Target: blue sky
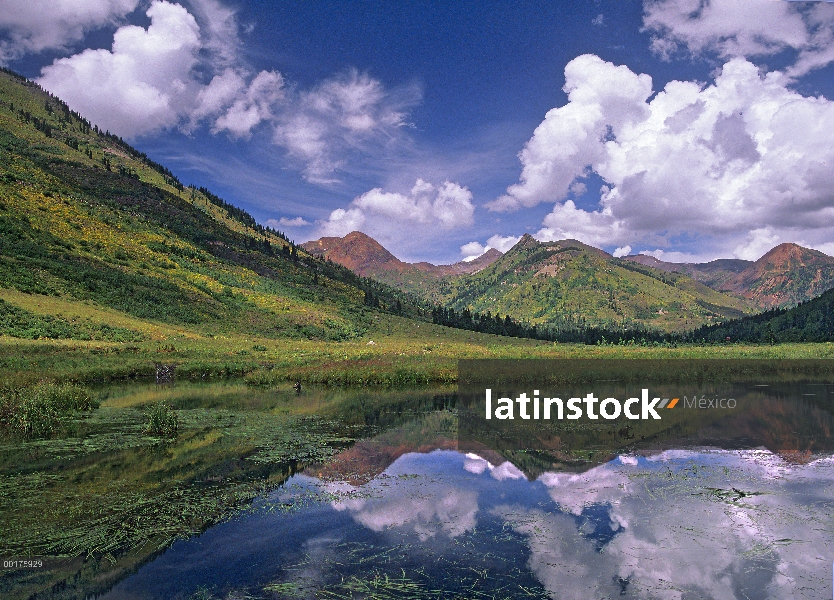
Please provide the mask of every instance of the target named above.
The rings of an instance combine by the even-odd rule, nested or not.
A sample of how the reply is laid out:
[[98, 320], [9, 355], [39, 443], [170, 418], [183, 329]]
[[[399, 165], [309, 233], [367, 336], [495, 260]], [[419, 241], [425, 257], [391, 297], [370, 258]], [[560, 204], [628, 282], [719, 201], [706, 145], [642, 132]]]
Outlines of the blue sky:
[[404, 259], [450, 263], [495, 247], [505, 251], [524, 232], [546, 241], [572, 237], [620, 255], [643, 252], [674, 261], [735, 257], [755, 259], [780, 242], [797, 242], [834, 255], [834, 5], [824, 2], [681, 0], [566, 2], [255, 2], [219, 0], [0, 0], [0, 60], [66, 100], [73, 108], [171, 168], [183, 182], [202, 185], [299, 241], [361, 229]]

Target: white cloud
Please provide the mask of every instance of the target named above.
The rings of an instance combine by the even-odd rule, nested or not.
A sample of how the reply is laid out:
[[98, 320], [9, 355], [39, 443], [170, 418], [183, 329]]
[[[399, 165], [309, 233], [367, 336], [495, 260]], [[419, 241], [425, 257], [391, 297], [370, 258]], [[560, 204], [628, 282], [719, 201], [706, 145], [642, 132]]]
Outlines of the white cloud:
[[569, 186], [569, 192], [576, 196], [580, 196], [586, 193], [587, 187], [585, 183], [576, 181]]
[[605, 138], [608, 127], [617, 127], [645, 115], [645, 101], [651, 93], [651, 78], [647, 75], [636, 75], [624, 66], [616, 66], [593, 55], [583, 55], [572, 60], [565, 68], [566, 83], [563, 89], [568, 95], [569, 103], [563, 107], [550, 110], [520, 154], [522, 165], [521, 183], [510, 186], [505, 194], [486, 206], [492, 210], [505, 211], [534, 206], [542, 202], [559, 200], [565, 197], [575, 179], [604, 156], [601, 140]]
[[67, 44], [81, 40], [86, 32], [109, 25], [114, 25], [122, 18], [135, 10], [140, 0], [6, 0], [0, 12], [0, 31], [5, 31], [9, 39], [0, 41], [0, 65], [30, 52], [38, 52], [48, 49], [64, 48]]
[[461, 246], [460, 248], [461, 254], [465, 257], [461, 260], [465, 262], [469, 262], [479, 257], [490, 249], [476, 241], [473, 241]]
[[779, 244], [781, 240], [779, 235], [775, 233], [772, 227], [769, 226], [753, 230], [748, 233], [744, 242], [738, 245], [732, 254], [737, 258], [748, 260], [755, 260], [759, 258], [775, 246]]
[[199, 28], [194, 18], [181, 6], [162, 1], [155, 1], [147, 11], [151, 23], [147, 30], [137, 26], [123, 26], [115, 34], [111, 51], [89, 49], [71, 57], [56, 60], [53, 64], [44, 68], [38, 83], [87, 115], [92, 117], [103, 128], [128, 136], [138, 135], [158, 128], [174, 126], [179, 120], [179, 105], [192, 94], [190, 73], [197, 60], [200, 43]]
[[[44, 67], [37, 82], [102, 128], [130, 139], [177, 127], [189, 134], [206, 124], [212, 133], [247, 139], [261, 126], [271, 130], [273, 142], [286, 150], [290, 158], [296, 160], [306, 180], [323, 185], [338, 181], [338, 172], [348, 167], [355, 156], [381, 155], [402, 136], [408, 112], [422, 97], [418, 85], [408, 85], [388, 90], [380, 81], [352, 69], [306, 90], [288, 84], [277, 70], [254, 73], [240, 56], [241, 43], [235, 11], [216, 0], [188, 0], [188, 8], [163, 0], [154, 0], [146, 13], [152, 23], [146, 28], [127, 24], [116, 29], [111, 49], [88, 49]], [[25, 52], [81, 39], [86, 31], [99, 25], [114, 24], [137, 6], [136, 0], [82, 2], [74, 13], [74, 2], [58, 2], [55, 8], [37, 0], [11, 15], [3, 11], [0, 24], [12, 33], [12, 42], [0, 47], [0, 53]], [[46, 14], [41, 24], [37, 17]]]
[[[753, 64], [741, 58], [728, 61], [711, 85], [673, 81], [652, 97], [651, 78], [588, 55], [572, 60], [565, 69], [569, 103], [549, 112], [521, 153], [522, 169], [520, 182], [508, 188], [508, 193], [487, 205], [493, 210], [513, 210], [547, 201], [557, 201], [536, 237], [542, 241], [572, 238], [600, 246], [653, 245], [662, 250], [680, 233], [708, 243], [715, 257], [735, 251], [738, 257], [757, 252], [745, 238], [751, 231], [768, 231], [768, 238], [819, 245], [834, 238], [834, 148], [828, 133], [834, 126], [834, 103], [823, 98], [805, 97], [789, 89], [789, 79], [776, 71], [763, 76]], [[597, 210], [579, 209], [567, 196], [571, 185], [593, 171], [606, 181]]]
[[201, 27], [203, 39], [203, 50], [210, 54], [212, 63], [220, 67], [239, 67], [238, 55], [241, 44], [238, 34], [238, 26], [235, 11], [215, 0], [189, 0], [188, 4]]
[[614, 250], [613, 255], [616, 259], [621, 257], [630, 255], [632, 250], [631, 246], [627, 245], [623, 247], [619, 247]]
[[398, 137], [400, 129], [407, 125], [406, 119], [408, 110], [420, 100], [421, 92], [417, 87], [409, 86], [387, 91], [381, 82], [354, 69], [342, 75], [328, 80], [313, 89], [298, 94], [291, 105], [280, 115], [273, 138], [277, 144], [286, 148], [290, 156], [302, 162], [305, 178], [314, 183], [331, 183], [336, 181], [335, 173], [344, 166], [343, 157], [352, 151], [372, 152], [384, 147]]
[[463, 261], [468, 262], [480, 256], [489, 250], [493, 248], [503, 253], [507, 252], [511, 248], [520, 240], [520, 236], [501, 236], [497, 234], [492, 236], [487, 240], [485, 246], [476, 241], [470, 242], [461, 247], [461, 252], [465, 257]]
[[265, 224], [270, 227], [276, 229], [280, 227], [298, 227], [310, 225], [311, 223], [299, 216], [291, 219], [286, 217], [282, 217], [278, 220], [272, 219], [268, 219]]
[[206, 50], [225, 64], [233, 61], [234, 37], [229, 33], [231, 14], [215, 3], [205, 0], [195, 3], [205, 15], [206, 31], [201, 30], [195, 17], [182, 6], [161, 0], [155, 0], [146, 12], [152, 23], [147, 29], [137, 26], [122, 26], [115, 32], [111, 49], [88, 49], [70, 57], [58, 59], [43, 69], [38, 83], [67, 102], [101, 127], [126, 137], [135, 137], [166, 128], [180, 126], [186, 131], [193, 131], [203, 119], [211, 121], [214, 132], [226, 131], [236, 137], [246, 137], [259, 123], [272, 119], [273, 107], [283, 99], [283, 79], [279, 73], [263, 71], [252, 77], [241, 67], [224, 69], [204, 85], [199, 80], [195, 67], [206, 66], [200, 54]]
[[[361, 230], [375, 237], [386, 232], [401, 231], [404, 226], [418, 226], [429, 227], [433, 230], [446, 231], [471, 225], [473, 221], [474, 206], [471, 201], [473, 195], [468, 189], [450, 181], [435, 186], [419, 178], [408, 194], [386, 192], [379, 188], [375, 188], [354, 199], [346, 210], [342, 208], [333, 211], [328, 220], [320, 223], [319, 235], [332, 236], [343, 236], [354, 230]], [[431, 236], [427, 229], [427, 238]]]
[[828, 243], [823, 243], [809, 246], [830, 256], [834, 256], [834, 242], [826, 242]]
[[245, 92], [239, 95], [231, 105], [216, 120], [212, 128], [212, 132], [228, 131], [234, 137], [248, 137], [254, 128], [262, 122], [271, 120], [273, 116], [273, 107], [284, 98], [283, 86], [284, 82], [281, 74], [273, 71], [261, 71], [251, 82]]
[[638, 253], [644, 255], [651, 256], [665, 262], [682, 263], [694, 263], [707, 262], [715, 257], [711, 255], [701, 255], [677, 251], [671, 251], [660, 249], [646, 250]]
[[795, 64], [787, 71], [792, 75], [797, 76], [834, 61], [834, 6], [823, 2], [812, 3], [798, 2], [718, 0], [703, 3], [699, 0], [655, 0], [644, 2], [644, 29], [653, 33], [652, 49], [667, 59], [680, 47], [684, 47], [692, 54], [716, 53], [721, 58], [768, 56], [790, 49], [796, 52]]

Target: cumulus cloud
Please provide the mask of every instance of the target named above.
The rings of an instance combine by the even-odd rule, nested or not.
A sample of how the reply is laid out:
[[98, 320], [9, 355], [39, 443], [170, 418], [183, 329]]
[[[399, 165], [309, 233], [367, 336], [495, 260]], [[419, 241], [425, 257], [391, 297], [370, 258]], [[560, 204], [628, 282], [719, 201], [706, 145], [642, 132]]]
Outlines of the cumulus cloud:
[[780, 235], [774, 232], [773, 227], [768, 226], [750, 231], [747, 235], [745, 241], [737, 246], [733, 253], [737, 258], [749, 260], [755, 260], [780, 243], [781, 239]]
[[[798, 236], [810, 247], [828, 243], [834, 234], [834, 152], [828, 133], [834, 125], [834, 103], [822, 97], [805, 97], [790, 89], [790, 80], [778, 71], [763, 75], [756, 66], [741, 57], [728, 61], [711, 85], [671, 80], [664, 89], [653, 95], [651, 78], [614, 65], [590, 54], [573, 59], [565, 69], [568, 104], [549, 111], [520, 155], [522, 166], [521, 180], [487, 207], [495, 211], [515, 210], [548, 201], [556, 202], [536, 236], [541, 241], [574, 238], [596, 245], [652, 245], [662, 250], [678, 235], [708, 241], [713, 251], [747, 258], [759, 251], [765, 240], [797, 241]], [[573, 183], [586, 177], [591, 170], [607, 183], [600, 189], [600, 202], [594, 211], [580, 208], [571, 200], [565, 200]]]
[[0, 13], [0, 31], [7, 33], [8, 39], [0, 41], [0, 64], [4, 64], [31, 52], [38, 52], [48, 49], [64, 48], [67, 44], [80, 40], [89, 31], [109, 25], [116, 24], [121, 18], [134, 11], [138, 4], [139, 0], [6, 0]]
[[614, 250], [613, 255], [616, 259], [624, 256], [628, 256], [632, 250], [631, 246], [627, 245], [623, 247], [619, 247]]
[[115, 34], [111, 51], [88, 49], [74, 56], [57, 60], [51, 65], [44, 68], [38, 83], [87, 115], [94, 115], [96, 120], [102, 127], [131, 137], [157, 128], [175, 125], [179, 119], [178, 106], [192, 91], [189, 87], [191, 69], [196, 65], [200, 42], [199, 28], [194, 18], [181, 6], [158, 0], [146, 11], [151, 23], [147, 30], [137, 26], [123, 26]]
[[651, 93], [651, 78], [647, 75], [636, 75], [626, 67], [604, 62], [595, 55], [584, 55], [574, 59], [566, 66], [564, 91], [568, 94], [569, 104], [548, 112], [543, 123], [539, 125], [519, 156], [523, 166], [520, 183], [508, 187], [507, 194], [486, 205], [492, 210], [505, 211], [534, 206], [545, 201], [554, 201], [564, 198], [577, 177], [584, 173], [585, 169], [604, 158], [604, 141], [609, 130], [646, 116], [645, 101]]
[[497, 234], [492, 236], [487, 240], [485, 245], [476, 241], [470, 242], [461, 246], [461, 252], [464, 256], [463, 261], [469, 262], [482, 255], [489, 250], [494, 248], [503, 253], [507, 252], [511, 248], [520, 240], [520, 237], [512, 236], [501, 236]]
[[274, 228], [285, 227], [298, 227], [311, 225], [312, 224], [299, 216], [291, 219], [286, 217], [282, 217], [278, 220], [272, 219], [268, 219], [265, 224], [270, 227]]
[[392, 231], [401, 231], [403, 226], [423, 226], [447, 231], [473, 224], [474, 206], [472, 202], [472, 194], [468, 189], [450, 181], [446, 181], [436, 186], [419, 178], [408, 194], [384, 191], [380, 188], [375, 188], [354, 199], [348, 207], [334, 210], [327, 221], [320, 222], [319, 236], [343, 236], [355, 230], [361, 230], [373, 236]]
[[713, 53], [722, 58], [767, 56], [790, 50], [796, 53], [795, 61], [788, 71], [790, 75], [798, 76], [834, 61], [834, 7], [828, 3], [782, 2], [739, 2], [735, 0], [712, 0], [708, 3], [697, 0], [654, 0], [644, 2], [644, 29], [652, 33], [652, 50], [667, 59], [681, 47], [696, 55]]
[[88, 49], [69, 57], [58, 59], [43, 69], [38, 83], [67, 102], [101, 127], [123, 136], [133, 137], [180, 125], [186, 130], [193, 130], [201, 120], [211, 118], [214, 132], [226, 131], [236, 136], [246, 136], [257, 124], [272, 117], [271, 106], [281, 100], [283, 81], [280, 74], [264, 71], [250, 78], [244, 70], [225, 69], [206, 85], [200, 83], [195, 69], [201, 61], [200, 54], [207, 46], [225, 47], [228, 54], [229, 38], [217, 43], [218, 32], [203, 33], [194, 16], [179, 4], [155, 0], [146, 13], [151, 22], [147, 29], [132, 25], [121, 27], [115, 32], [111, 49]]

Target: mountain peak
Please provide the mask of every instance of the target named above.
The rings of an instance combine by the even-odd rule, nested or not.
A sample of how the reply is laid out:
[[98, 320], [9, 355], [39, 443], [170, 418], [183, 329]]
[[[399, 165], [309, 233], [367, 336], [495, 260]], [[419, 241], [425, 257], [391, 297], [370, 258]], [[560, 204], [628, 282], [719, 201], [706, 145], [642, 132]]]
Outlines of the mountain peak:
[[513, 247], [513, 249], [520, 249], [533, 248], [539, 245], [539, 243], [533, 236], [528, 233], [524, 233], [521, 237], [517, 243]]
[[342, 238], [338, 237], [324, 237], [314, 241], [306, 242], [300, 246], [315, 256], [323, 256], [364, 276], [372, 274], [380, 269], [389, 270], [402, 270], [406, 265], [370, 236], [358, 231], [353, 231]]
[[755, 264], [779, 267], [794, 265], [799, 266], [804, 266], [810, 263], [821, 261], [828, 262], [832, 258], [819, 251], [806, 248], [794, 243], [783, 243], [778, 245], [769, 251], [758, 260]]
[[322, 256], [344, 266], [360, 275], [367, 277], [377, 277], [394, 285], [397, 283], [389, 275], [398, 280], [399, 275], [418, 272], [430, 277], [443, 277], [475, 272], [486, 267], [502, 255], [500, 251], [491, 249], [479, 257], [469, 262], [460, 262], [449, 265], [439, 265], [423, 262], [413, 264], [401, 261], [373, 238], [359, 231], [353, 231], [343, 237], [326, 237], [304, 243], [300, 246], [315, 256]]
[[816, 250], [809, 249], [793, 243], [783, 243], [772, 249], [739, 274], [724, 283], [720, 289], [740, 293], [761, 305], [769, 307], [790, 305], [816, 296], [831, 288], [834, 283], [834, 258]]

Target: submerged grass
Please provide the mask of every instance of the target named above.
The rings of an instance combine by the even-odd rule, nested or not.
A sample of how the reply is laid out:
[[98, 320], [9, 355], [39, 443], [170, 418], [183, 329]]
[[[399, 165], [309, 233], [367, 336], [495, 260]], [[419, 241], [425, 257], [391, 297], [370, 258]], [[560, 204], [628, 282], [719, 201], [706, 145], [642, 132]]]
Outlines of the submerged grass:
[[[177, 539], [190, 537], [217, 523], [232, 518], [302, 468], [321, 463], [375, 429], [378, 410], [391, 402], [384, 393], [370, 395], [361, 390], [328, 392], [307, 388], [299, 395], [288, 385], [273, 390], [257, 390], [242, 384], [179, 384], [172, 386], [137, 384], [99, 389], [85, 396], [76, 385], [38, 384], [28, 392], [31, 397], [51, 397], [54, 406], [85, 408], [100, 400], [100, 406], [79, 419], [76, 412], [66, 428], [54, 432], [51, 437], [17, 436], [0, 441], [0, 555], [59, 557], [61, 566], [38, 573], [5, 573], [0, 579], [0, 598], [82, 598], [100, 592]], [[176, 432], [170, 425], [176, 414]], [[350, 424], [343, 418], [350, 412]]]

